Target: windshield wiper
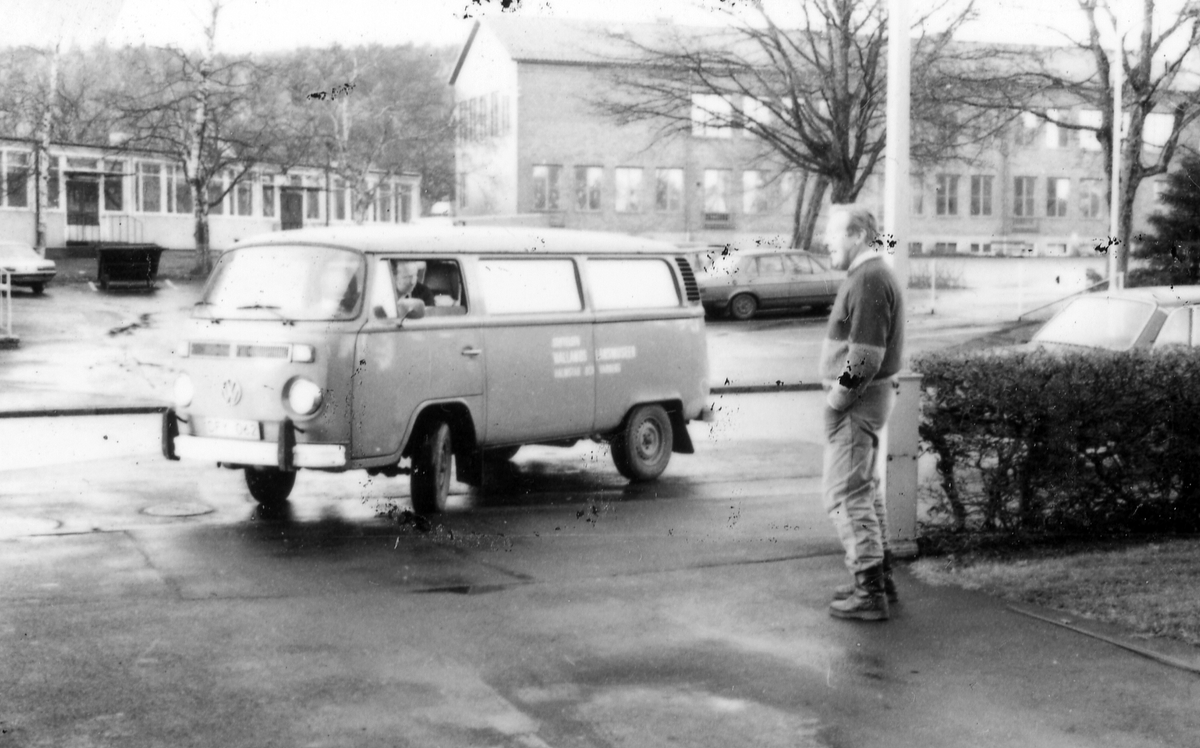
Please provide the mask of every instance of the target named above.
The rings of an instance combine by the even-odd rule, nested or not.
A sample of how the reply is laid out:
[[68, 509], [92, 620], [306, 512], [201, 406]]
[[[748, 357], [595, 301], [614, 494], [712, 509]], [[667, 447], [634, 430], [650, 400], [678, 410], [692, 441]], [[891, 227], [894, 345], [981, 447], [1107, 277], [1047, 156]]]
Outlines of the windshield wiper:
[[280, 307], [276, 305], [265, 305], [258, 303], [250, 305], [237, 306], [236, 310], [266, 310], [272, 312], [282, 321], [284, 325], [293, 325], [294, 321], [283, 315], [278, 311]]

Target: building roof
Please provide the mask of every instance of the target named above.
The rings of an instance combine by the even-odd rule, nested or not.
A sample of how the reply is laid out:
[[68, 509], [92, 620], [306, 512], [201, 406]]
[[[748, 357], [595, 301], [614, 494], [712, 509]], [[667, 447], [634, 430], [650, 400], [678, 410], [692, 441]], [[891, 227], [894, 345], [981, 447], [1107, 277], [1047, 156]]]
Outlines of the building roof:
[[524, 227], [505, 227], [455, 226], [416, 223], [412, 224], [376, 224], [314, 228], [264, 234], [247, 238], [237, 243], [234, 247], [273, 245], [317, 245], [338, 247], [369, 252], [411, 252], [425, 254], [519, 254], [523, 256], [535, 256], [541, 254], [679, 254], [680, 250], [668, 243], [644, 238], [612, 233]]

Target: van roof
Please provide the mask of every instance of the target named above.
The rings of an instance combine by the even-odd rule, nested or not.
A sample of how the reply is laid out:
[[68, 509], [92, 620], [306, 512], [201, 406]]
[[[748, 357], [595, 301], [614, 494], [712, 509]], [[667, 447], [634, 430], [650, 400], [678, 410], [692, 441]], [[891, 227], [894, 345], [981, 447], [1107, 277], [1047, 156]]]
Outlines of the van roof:
[[332, 246], [372, 253], [399, 252], [418, 252], [424, 254], [505, 254], [559, 253], [618, 254], [680, 254], [680, 249], [666, 242], [614, 233], [593, 232], [545, 228], [426, 225], [418, 224], [383, 224], [325, 227], [276, 232], [250, 237], [235, 244], [233, 248], [270, 245], [317, 245]]
[[1147, 301], [1163, 307], [1172, 307], [1190, 305], [1200, 305], [1200, 286], [1156, 286], [1154, 287], [1145, 287], [1123, 288], [1118, 290], [1097, 292], [1099, 295], [1109, 298]]

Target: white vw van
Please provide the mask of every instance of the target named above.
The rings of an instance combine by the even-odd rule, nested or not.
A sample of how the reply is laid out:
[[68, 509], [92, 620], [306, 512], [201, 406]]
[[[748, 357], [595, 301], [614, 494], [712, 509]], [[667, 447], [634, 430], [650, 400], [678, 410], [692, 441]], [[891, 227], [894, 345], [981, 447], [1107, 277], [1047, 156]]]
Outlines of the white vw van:
[[244, 471], [250, 494], [263, 505], [286, 502], [299, 468], [333, 471], [365, 469], [372, 474], [410, 474], [414, 509], [424, 514], [445, 508], [452, 469], [463, 483], [478, 485], [485, 460], [510, 458], [522, 444], [568, 444], [589, 436], [609, 441], [617, 469], [632, 481], [652, 480], [664, 472], [672, 452], [693, 452], [685, 424], [704, 415], [708, 391], [706, 339], [697, 285], [687, 258], [670, 244], [618, 235], [546, 229], [376, 225], [281, 232], [243, 242], [221, 256], [195, 309], [179, 353], [186, 358], [175, 389], [175, 406], [164, 414], [162, 440], [165, 457], [207, 460]]

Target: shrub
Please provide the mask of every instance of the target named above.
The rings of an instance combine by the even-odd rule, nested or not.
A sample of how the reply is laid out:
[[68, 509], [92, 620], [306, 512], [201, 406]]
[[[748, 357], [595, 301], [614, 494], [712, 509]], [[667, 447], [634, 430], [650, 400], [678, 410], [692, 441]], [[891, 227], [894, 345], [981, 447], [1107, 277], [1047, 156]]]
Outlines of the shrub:
[[1151, 352], [1058, 354], [1041, 351], [938, 352], [917, 357], [912, 367], [924, 376], [920, 433], [924, 449], [935, 455], [939, 486], [930, 514], [932, 529], [1033, 536], [1117, 533], [1131, 531], [1195, 531], [1200, 528], [1200, 352], [1189, 350]]

